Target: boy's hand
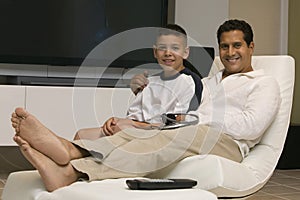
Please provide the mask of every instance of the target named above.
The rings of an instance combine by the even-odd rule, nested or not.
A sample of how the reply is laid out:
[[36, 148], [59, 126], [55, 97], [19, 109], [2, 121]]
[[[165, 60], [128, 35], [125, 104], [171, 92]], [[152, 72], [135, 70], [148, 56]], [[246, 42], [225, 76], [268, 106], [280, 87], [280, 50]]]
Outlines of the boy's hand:
[[117, 122], [117, 119], [114, 117], [109, 118], [105, 123], [104, 123], [102, 127], [103, 129], [103, 133], [107, 136], [112, 135], [114, 134], [114, 130]]
[[133, 122], [132, 120], [128, 119], [119, 118], [115, 117], [111, 117], [106, 121], [102, 127], [103, 128], [103, 132], [106, 136], [110, 136], [113, 135], [118, 132], [124, 129], [134, 127]]
[[138, 74], [134, 76], [131, 80], [130, 85], [131, 89], [135, 95], [139, 92], [141, 91], [147, 86], [149, 82], [147, 78], [148, 76], [148, 71], [144, 71], [144, 73], [142, 74]]

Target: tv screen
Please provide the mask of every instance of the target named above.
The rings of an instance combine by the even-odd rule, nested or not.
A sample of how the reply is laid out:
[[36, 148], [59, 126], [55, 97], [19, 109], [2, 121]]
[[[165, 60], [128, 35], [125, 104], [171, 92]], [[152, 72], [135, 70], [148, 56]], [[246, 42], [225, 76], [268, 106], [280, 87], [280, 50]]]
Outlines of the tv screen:
[[166, 25], [168, 21], [168, 0], [0, 0], [0, 24], [1, 28], [0, 35], [0, 63], [35, 64], [41, 64], [61, 66], [79, 66], [92, 49], [106, 39], [125, 30], [142, 27], [158, 27]]

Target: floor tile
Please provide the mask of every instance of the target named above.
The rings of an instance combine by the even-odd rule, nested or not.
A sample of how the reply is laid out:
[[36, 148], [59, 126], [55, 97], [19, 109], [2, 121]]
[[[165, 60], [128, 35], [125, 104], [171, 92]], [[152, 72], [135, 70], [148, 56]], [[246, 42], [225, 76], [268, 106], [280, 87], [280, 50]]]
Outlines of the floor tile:
[[275, 178], [270, 179], [269, 183], [270, 181], [270, 183], [274, 183], [286, 185], [299, 185], [300, 183], [300, 179], [291, 177], [280, 177]]
[[[299, 190], [300, 193], [300, 184], [296, 184], [294, 185], [289, 185], [289, 186], [298, 190]], [[299, 197], [299, 199], [300, 199], [300, 198]]]
[[281, 197], [285, 199], [292, 200], [299, 200], [300, 198], [300, 191], [299, 193], [290, 194], [280, 195], [277, 196]]
[[299, 178], [300, 180], [300, 170], [279, 170], [278, 173], [284, 175], [285, 176], [289, 176], [295, 178]]
[[282, 194], [293, 193], [299, 192], [300, 191], [294, 188], [292, 188], [288, 186], [283, 185], [279, 185], [277, 186], [266, 186], [262, 188], [262, 191], [266, 193], [274, 195], [278, 194]]
[[246, 199], [247, 200], [286, 200], [286, 199], [276, 196], [269, 195], [267, 196], [252, 196]]
[[261, 190], [259, 190], [259, 191], [255, 193], [252, 195], [250, 196], [257, 196], [255, 197], [262, 196], [269, 196], [270, 194], [265, 192]]

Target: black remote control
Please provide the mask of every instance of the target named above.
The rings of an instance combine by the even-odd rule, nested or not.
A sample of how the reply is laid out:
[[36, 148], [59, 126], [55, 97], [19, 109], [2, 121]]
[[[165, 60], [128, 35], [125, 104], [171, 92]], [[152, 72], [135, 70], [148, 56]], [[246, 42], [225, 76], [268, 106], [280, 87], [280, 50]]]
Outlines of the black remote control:
[[130, 189], [137, 190], [150, 190], [169, 189], [180, 189], [191, 188], [197, 185], [197, 181], [190, 179], [148, 179], [144, 178], [142, 179], [138, 179], [126, 180], [126, 183]]

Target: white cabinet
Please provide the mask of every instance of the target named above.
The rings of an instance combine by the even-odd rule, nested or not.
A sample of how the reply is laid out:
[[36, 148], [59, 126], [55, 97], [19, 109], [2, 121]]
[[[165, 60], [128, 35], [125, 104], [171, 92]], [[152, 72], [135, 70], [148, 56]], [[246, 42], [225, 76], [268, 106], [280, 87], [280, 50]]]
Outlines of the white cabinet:
[[0, 145], [5, 146], [7, 146], [15, 143], [12, 139], [14, 134], [14, 130], [11, 126], [10, 118], [12, 113], [16, 107], [23, 106], [25, 105], [25, 87], [23, 86], [14, 86], [0, 85]]
[[90, 127], [96, 127], [101, 125], [107, 119], [112, 116], [123, 117], [125, 116], [129, 102], [132, 100], [133, 96], [129, 88], [98, 88], [76, 87], [58, 87], [36, 86], [16, 86], [12, 87], [4, 86], [0, 88], [1, 96], [0, 100], [3, 111], [0, 117], [2, 129], [0, 137], [1, 137], [0, 145], [16, 145], [12, 140], [13, 130], [10, 124], [10, 116], [14, 109], [14, 108], [19, 106], [24, 107], [31, 113], [35, 115], [38, 119], [50, 129], [59, 135], [67, 139], [72, 139], [76, 131], [81, 128]]

